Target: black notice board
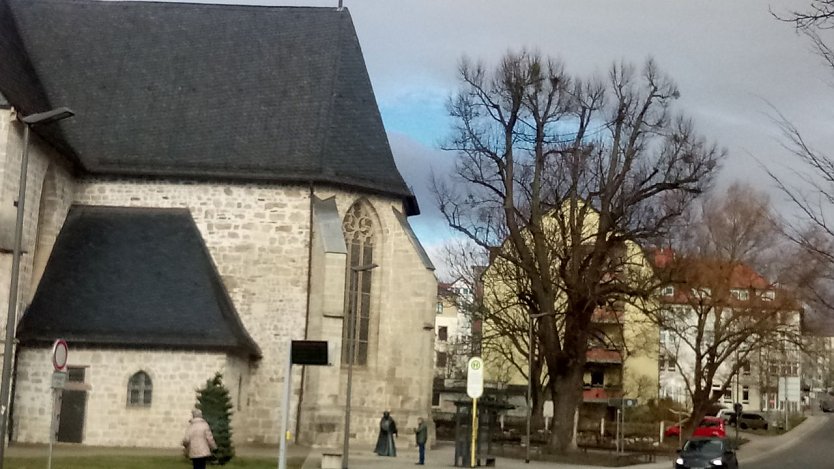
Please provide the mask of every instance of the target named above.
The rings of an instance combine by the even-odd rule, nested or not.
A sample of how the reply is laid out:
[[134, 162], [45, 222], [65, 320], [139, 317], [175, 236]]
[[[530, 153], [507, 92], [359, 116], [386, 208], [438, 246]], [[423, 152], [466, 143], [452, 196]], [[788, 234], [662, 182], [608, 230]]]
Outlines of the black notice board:
[[329, 365], [328, 354], [328, 341], [312, 341], [308, 340], [300, 341], [293, 340], [291, 346], [291, 362], [295, 365], [311, 365], [324, 366]]

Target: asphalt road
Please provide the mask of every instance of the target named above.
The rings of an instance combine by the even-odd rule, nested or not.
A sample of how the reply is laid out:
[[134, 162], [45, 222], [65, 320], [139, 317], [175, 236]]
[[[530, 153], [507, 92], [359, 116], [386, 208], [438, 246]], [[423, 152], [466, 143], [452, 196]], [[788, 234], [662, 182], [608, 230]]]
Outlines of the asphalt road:
[[813, 432], [803, 436], [801, 440], [783, 451], [776, 452], [762, 460], [747, 464], [740, 464], [740, 469], [783, 469], [787, 468], [806, 469], [834, 469], [834, 417], [827, 416], [826, 421], [820, 428]]

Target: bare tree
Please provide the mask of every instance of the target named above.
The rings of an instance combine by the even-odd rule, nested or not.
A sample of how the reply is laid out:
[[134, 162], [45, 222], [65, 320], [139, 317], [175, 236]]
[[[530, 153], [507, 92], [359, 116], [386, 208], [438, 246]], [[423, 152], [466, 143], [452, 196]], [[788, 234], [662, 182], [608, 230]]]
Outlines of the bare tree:
[[575, 413], [581, 401], [583, 373], [594, 311], [620, 301], [624, 297], [648, 297], [651, 293], [645, 285], [637, 286], [620, 274], [634, 268], [629, 257], [621, 255], [626, 242], [638, 242], [657, 237], [708, 184], [723, 152], [696, 135], [691, 121], [673, 114], [670, 106], [678, 96], [676, 85], [649, 60], [640, 71], [628, 64], [613, 64], [606, 78], [582, 79], [570, 76], [559, 62], [526, 52], [507, 54], [494, 70], [464, 60], [460, 67], [461, 88], [448, 105], [455, 122], [452, 137], [444, 148], [457, 153], [457, 166], [451, 182], [435, 178], [435, 191], [440, 209], [451, 226], [484, 249], [492, 249], [497, 263], [519, 273], [519, 280], [509, 284], [526, 286], [514, 296], [536, 322], [536, 345], [550, 376], [550, 392], [554, 402], [554, 423], [550, 449], [567, 452], [572, 447]]
[[690, 213], [672, 243], [675, 248], [659, 250], [655, 257], [658, 275], [665, 283], [661, 305], [655, 317], [662, 330], [664, 353], [675, 357], [675, 364], [692, 405], [691, 416], [683, 433], [688, 437], [695, 426], [730, 386], [742, 367], [766, 352], [781, 351], [783, 355], [797, 349], [801, 341], [800, 314], [797, 300], [781, 286], [771, 283], [759, 273], [759, 265], [779, 272], [777, 252], [785, 248], [780, 241], [781, 230], [772, 214], [766, 197], [751, 187], [733, 185], [725, 193], [715, 194]]
[[[834, 156], [815, 147], [806, 135], [787, 117], [777, 111], [775, 119], [784, 137], [784, 146], [796, 159], [784, 168], [766, 168], [771, 178], [799, 211], [800, 216], [785, 227], [785, 235], [802, 249], [795, 256], [794, 276], [802, 276], [806, 280], [797, 284], [798, 293], [814, 313], [831, 317], [834, 313], [834, 298], [831, 287], [834, 283], [834, 226], [829, 218], [834, 205]], [[793, 24], [797, 30], [808, 36], [829, 73], [834, 73], [834, 52], [825, 37], [834, 26], [834, 0], [811, 0], [807, 9], [773, 13], [777, 19]]]
[[817, 28], [829, 29], [834, 25], [834, 0], [811, 0], [807, 8], [802, 10], [791, 10], [786, 12], [774, 11], [771, 8], [771, 14], [776, 18], [782, 21], [793, 23], [798, 30], [803, 31], [811, 30]]

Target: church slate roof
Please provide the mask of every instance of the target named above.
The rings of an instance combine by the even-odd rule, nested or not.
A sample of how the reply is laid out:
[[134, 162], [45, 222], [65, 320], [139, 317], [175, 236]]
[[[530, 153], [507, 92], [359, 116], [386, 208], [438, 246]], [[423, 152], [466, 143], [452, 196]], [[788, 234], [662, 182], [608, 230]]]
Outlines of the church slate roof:
[[77, 113], [74, 118], [36, 130], [47, 140], [70, 155], [84, 170], [95, 175], [206, 178], [298, 183], [321, 182], [403, 198], [408, 215], [420, 213], [416, 201], [395, 165], [349, 11], [332, 8], [252, 6], [85, 0], [0, 0], [0, 92], [25, 115], [65, 105]]
[[17, 338], [24, 344], [49, 343], [60, 336], [72, 344], [100, 346], [221, 350], [245, 356], [260, 357], [260, 350], [244, 328], [214, 266], [196, 225], [187, 209], [156, 209], [88, 206], [73, 206], [60, 232], [33, 300], [20, 322]]

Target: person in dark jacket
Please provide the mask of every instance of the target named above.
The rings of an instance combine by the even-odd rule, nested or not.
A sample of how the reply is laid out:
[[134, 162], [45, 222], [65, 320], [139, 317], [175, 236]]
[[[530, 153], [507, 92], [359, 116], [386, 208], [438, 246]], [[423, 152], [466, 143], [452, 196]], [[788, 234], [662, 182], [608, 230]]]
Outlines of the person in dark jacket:
[[418, 447], [419, 454], [419, 458], [418, 465], [424, 465], [425, 455], [425, 447], [427, 440], [428, 429], [422, 418], [418, 418], [418, 424], [414, 431], [415, 431], [416, 442]]
[[387, 456], [396, 457], [396, 451], [394, 439], [397, 435], [397, 430], [395, 421], [391, 417], [389, 412], [385, 411], [381, 420], [380, 421], [380, 429], [377, 444], [374, 452], [380, 456]]

